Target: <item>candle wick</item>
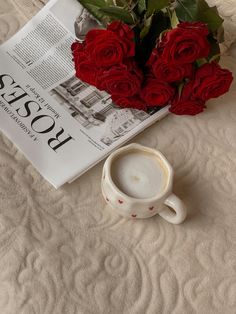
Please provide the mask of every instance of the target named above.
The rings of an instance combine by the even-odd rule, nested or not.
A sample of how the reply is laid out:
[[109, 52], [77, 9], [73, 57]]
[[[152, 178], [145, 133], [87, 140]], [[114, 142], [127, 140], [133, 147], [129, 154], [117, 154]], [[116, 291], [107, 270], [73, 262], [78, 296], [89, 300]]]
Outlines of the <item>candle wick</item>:
[[138, 176], [134, 175], [132, 177], [133, 181], [140, 181], [140, 178]]

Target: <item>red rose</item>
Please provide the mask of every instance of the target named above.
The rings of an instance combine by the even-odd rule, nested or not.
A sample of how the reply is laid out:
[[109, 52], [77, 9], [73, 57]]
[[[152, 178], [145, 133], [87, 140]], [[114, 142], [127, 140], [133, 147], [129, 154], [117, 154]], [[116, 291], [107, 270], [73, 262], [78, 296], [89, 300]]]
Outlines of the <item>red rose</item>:
[[96, 85], [98, 70], [93, 62], [88, 59], [86, 54], [84, 51], [84, 45], [80, 43], [76, 42], [74, 43], [73, 43], [71, 47], [74, 60], [75, 68], [76, 72], [76, 76], [85, 82], [86, 82], [92, 85]]
[[84, 45], [78, 42], [74, 42], [71, 46], [72, 53], [73, 57], [74, 65], [75, 63], [75, 69], [79, 61], [81, 55], [84, 60], [83, 54], [84, 56]]
[[76, 41], [72, 43], [71, 48], [73, 55], [73, 57], [77, 57], [79, 53], [79, 52], [84, 51], [84, 45], [81, 43]]
[[116, 65], [109, 69], [105, 70], [99, 75], [98, 79], [98, 83], [97, 85], [99, 89], [107, 91], [109, 94], [114, 95], [121, 96], [125, 97], [132, 96], [138, 92], [141, 86], [143, 76], [141, 70], [137, 66], [134, 60], [126, 60], [124, 64]]
[[[166, 62], [178, 63], [179, 64], [191, 63], [198, 59], [208, 57], [210, 50], [210, 45], [208, 41], [206, 36], [206, 32], [199, 31], [199, 28], [193, 27], [192, 28], [188, 27], [181, 28], [181, 23], [180, 26], [167, 32], [163, 35], [161, 40], [157, 47], [159, 54]], [[191, 23], [186, 24], [191, 26]]]
[[98, 72], [94, 63], [93, 63], [89, 60], [85, 60], [81, 62], [80, 62], [77, 67], [76, 70], [76, 76], [82, 80], [83, 81], [88, 83], [88, 84], [96, 86]]
[[147, 106], [162, 106], [166, 104], [173, 98], [175, 91], [175, 89], [170, 85], [166, 82], [155, 78], [148, 78], [145, 85], [141, 91], [140, 93], [141, 97], [147, 104]]
[[176, 96], [172, 103], [171, 108], [168, 110], [171, 112], [178, 115], [195, 115], [202, 112], [206, 107], [204, 101], [200, 99], [194, 98], [192, 95], [192, 90], [193, 86], [192, 82], [190, 82], [185, 85], [183, 89], [180, 98], [178, 94]]
[[199, 31], [202, 35], [207, 36], [209, 34], [209, 30], [208, 29], [207, 24], [200, 22], [182, 22], [177, 25], [179, 29], [180, 28], [183, 29], [188, 29], [196, 31]]
[[180, 81], [185, 78], [189, 78], [193, 75], [193, 71], [194, 69], [192, 64], [182, 64], [184, 65], [178, 64], [174, 64], [165, 62], [162, 58], [158, 58], [157, 53], [156, 55], [155, 51], [151, 54], [150, 61], [148, 61], [148, 64], [152, 72], [156, 78], [163, 80], [167, 82], [175, 82]]
[[135, 55], [135, 42], [134, 33], [132, 29], [126, 24], [120, 21], [115, 21], [108, 25], [107, 29], [112, 31], [119, 37], [121, 41], [126, 47], [123, 47], [126, 49], [125, 56], [127, 57], [131, 57]]
[[193, 86], [193, 92], [195, 96], [206, 101], [211, 98], [216, 98], [222, 95], [228, 91], [233, 80], [232, 73], [226, 69], [222, 69], [217, 63], [213, 62], [211, 63], [207, 63], [203, 65], [197, 70]]
[[160, 56], [159, 50], [158, 52], [157, 48], [154, 48], [152, 51], [152, 52], [146, 64], [146, 66], [150, 67], [154, 66], [152, 65], [160, 58], [159, 54]]
[[121, 22], [112, 22], [106, 30], [100, 29], [90, 30], [86, 36], [85, 42], [86, 48], [86, 52], [98, 67], [108, 67], [116, 64], [120, 64], [124, 58], [133, 57], [135, 53], [135, 49], [134, 34], [128, 25], [126, 25]]
[[131, 97], [124, 97], [120, 96], [112, 95], [112, 99], [116, 105], [117, 104], [119, 107], [126, 108], [130, 108], [137, 109], [145, 111], [147, 110], [147, 107], [145, 103], [139, 96], [140, 95], [135, 95]]
[[190, 100], [181, 101], [181, 100], [170, 108], [169, 111], [177, 115], [195, 115], [200, 113], [203, 112], [206, 107], [202, 104], [205, 104], [201, 101], [196, 99], [192, 100], [188, 99]]

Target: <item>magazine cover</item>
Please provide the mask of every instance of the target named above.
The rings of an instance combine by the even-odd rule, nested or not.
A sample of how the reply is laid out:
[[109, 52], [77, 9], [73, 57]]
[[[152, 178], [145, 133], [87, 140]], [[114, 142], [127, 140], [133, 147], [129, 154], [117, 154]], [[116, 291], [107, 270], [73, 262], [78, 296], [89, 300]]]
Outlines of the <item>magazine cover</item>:
[[112, 151], [168, 113], [167, 108], [149, 110], [149, 112], [135, 109], [121, 108], [115, 105], [107, 92], [101, 91], [77, 78], [74, 74], [74, 65], [72, 59], [71, 44], [77, 39], [82, 41], [90, 27], [101, 28], [100, 24], [75, 0], [51, 0], [27, 25], [7, 42], [0, 47], [0, 128], [24, 154], [41, 174], [46, 179], [56, 188], [67, 182], [72, 181], [105, 157]]

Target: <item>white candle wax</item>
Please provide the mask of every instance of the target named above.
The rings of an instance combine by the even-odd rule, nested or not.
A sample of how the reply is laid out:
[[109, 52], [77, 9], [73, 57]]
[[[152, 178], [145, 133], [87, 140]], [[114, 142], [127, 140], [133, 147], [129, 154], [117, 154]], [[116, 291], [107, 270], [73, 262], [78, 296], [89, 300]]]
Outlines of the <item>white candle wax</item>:
[[166, 185], [166, 177], [164, 167], [158, 157], [152, 154], [138, 151], [134, 151], [121, 155], [112, 162], [111, 173], [112, 179], [115, 184], [122, 192], [131, 197], [144, 199], [153, 197], [161, 193], [164, 189]]

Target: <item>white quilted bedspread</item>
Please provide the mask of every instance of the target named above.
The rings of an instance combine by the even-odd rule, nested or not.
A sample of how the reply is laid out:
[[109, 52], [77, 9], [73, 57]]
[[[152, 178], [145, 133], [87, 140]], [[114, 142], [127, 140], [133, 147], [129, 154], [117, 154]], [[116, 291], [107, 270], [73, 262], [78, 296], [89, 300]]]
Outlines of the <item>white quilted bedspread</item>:
[[[157, 216], [152, 219], [135, 221], [123, 219], [106, 209], [100, 190], [101, 163], [72, 184], [56, 190], [47, 184], [15, 147], [4, 135], [0, 134], [0, 314], [182, 314], [236, 314], [236, 80], [229, 93], [217, 100], [210, 101], [208, 111], [195, 117], [179, 117], [171, 115], [138, 136], [135, 141], [148, 146], [159, 148], [172, 163], [176, 172], [174, 190], [188, 205], [188, 219], [184, 224], [177, 226], [169, 224]], [[0, 0], [0, 40], [4, 41], [19, 29], [44, 3], [39, 0]], [[217, 3], [223, 16], [227, 16], [227, 22], [231, 25], [227, 32], [233, 34], [232, 28], [236, 22], [236, 0], [208, 0], [212, 4]], [[236, 64], [231, 57], [224, 57], [223, 63], [231, 69], [236, 77]]]

